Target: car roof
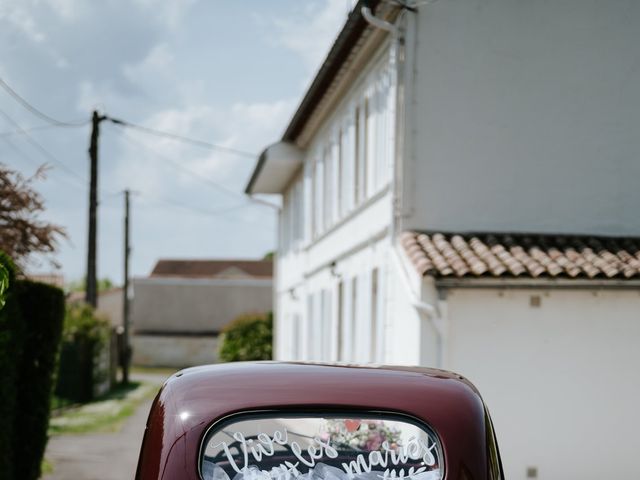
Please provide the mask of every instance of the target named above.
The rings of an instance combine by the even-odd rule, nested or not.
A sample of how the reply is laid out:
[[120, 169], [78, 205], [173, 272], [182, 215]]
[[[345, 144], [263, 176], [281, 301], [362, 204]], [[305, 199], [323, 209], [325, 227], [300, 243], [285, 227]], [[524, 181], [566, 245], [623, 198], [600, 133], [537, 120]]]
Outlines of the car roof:
[[[165, 449], [165, 454], [148, 451], [151, 447], [143, 445], [142, 459], [145, 454], [150, 454], [158, 463], [157, 468], [177, 468], [175, 475], [185, 475], [181, 468], [195, 468], [198, 462], [198, 453], [206, 431], [219, 420], [234, 414], [262, 411], [294, 413], [343, 412], [383, 412], [408, 415], [430, 426], [440, 438], [449, 468], [453, 459], [457, 469], [461, 465], [459, 459], [464, 458], [469, 471], [486, 471], [486, 414], [483, 401], [475, 387], [463, 377], [457, 374], [440, 370], [418, 367], [299, 363], [291, 362], [250, 362], [212, 365], [185, 369], [175, 374], [166, 381], [157, 398], [149, 418], [145, 440]], [[173, 460], [166, 451], [167, 446], [171, 446]], [[187, 461], [174, 458], [186, 454]]]

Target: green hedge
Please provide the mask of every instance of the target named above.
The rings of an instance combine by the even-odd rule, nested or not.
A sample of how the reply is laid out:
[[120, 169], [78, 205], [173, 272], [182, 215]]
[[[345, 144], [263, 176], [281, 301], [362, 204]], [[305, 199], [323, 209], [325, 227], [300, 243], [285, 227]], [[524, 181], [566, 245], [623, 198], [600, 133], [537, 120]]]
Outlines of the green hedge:
[[7, 270], [9, 282], [9, 288], [4, 292], [6, 303], [0, 311], [0, 364], [2, 372], [2, 377], [0, 381], [0, 466], [1, 478], [14, 479], [14, 450], [21, 447], [14, 443], [13, 426], [16, 412], [17, 389], [19, 374], [20, 360], [23, 348], [24, 326], [20, 313], [19, 302], [14, 292], [15, 278], [15, 272], [12, 262], [4, 253], [0, 252], [0, 262]]
[[15, 467], [15, 477], [23, 480], [37, 480], [40, 476], [40, 468], [48, 438], [47, 433], [50, 410], [50, 403], [56, 368], [56, 359], [61, 337], [65, 310], [65, 299], [63, 291], [50, 285], [28, 281], [19, 281], [16, 286], [16, 293], [19, 299], [22, 318], [25, 324], [25, 332], [22, 357], [19, 372], [20, 380], [17, 387], [17, 411], [14, 428], [14, 444], [20, 448], [14, 449]]
[[51, 395], [58, 348], [60, 340], [64, 315], [64, 294], [60, 289], [44, 284], [15, 279], [11, 263], [5, 255], [0, 255], [0, 262], [9, 268], [11, 277], [6, 296], [6, 303], [0, 312], [0, 364], [2, 368], [2, 377], [0, 384], [0, 478], [8, 480], [37, 480], [40, 476], [40, 468], [46, 445]]
[[100, 369], [100, 356], [105, 350], [110, 348], [110, 326], [108, 320], [99, 316], [88, 304], [78, 304], [67, 307], [65, 317], [57, 381], [55, 392], [58, 397], [73, 402], [86, 402], [94, 398], [96, 386], [109, 380], [109, 371], [105, 372]]
[[223, 329], [219, 351], [219, 357], [221, 361], [229, 362], [236, 361], [269, 360], [272, 358], [273, 333], [273, 323], [272, 312], [262, 314], [247, 314], [239, 317], [232, 321]]

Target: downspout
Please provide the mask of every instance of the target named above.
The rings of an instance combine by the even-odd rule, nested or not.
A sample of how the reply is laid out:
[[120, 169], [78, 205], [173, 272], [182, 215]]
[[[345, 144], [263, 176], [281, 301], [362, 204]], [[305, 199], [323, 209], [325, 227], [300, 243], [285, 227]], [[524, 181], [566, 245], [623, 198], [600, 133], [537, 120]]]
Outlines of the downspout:
[[395, 245], [392, 248], [392, 255], [399, 272], [403, 285], [410, 300], [411, 305], [416, 309], [421, 319], [429, 322], [433, 328], [436, 334], [436, 348], [437, 368], [443, 368], [444, 364], [444, 347], [445, 335], [442, 317], [437, 307], [432, 304], [422, 301], [419, 294], [415, 293], [409, 282], [408, 275]]
[[[408, 275], [400, 257], [395, 242], [392, 245], [392, 255], [396, 266], [400, 271], [399, 273], [412, 306], [416, 309], [421, 319], [429, 321], [436, 333], [436, 355], [438, 367], [442, 368], [444, 361], [444, 341], [445, 335], [442, 317], [436, 306], [421, 300], [420, 296], [414, 292], [409, 282]], [[361, 7], [361, 14], [366, 21], [373, 26], [384, 30], [390, 32], [393, 37], [398, 37], [401, 29], [392, 23], [386, 21], [376, 17], [369, 6], [365, 2], [365, 6]], [[395, 238], [396, 233], [396, 223], [395, 219], [396, 201], [394, 197], [394, 219], [392, 229], [392, 238]], [[402, 7], [415, 13], [415, 8], [409, 6], [399, 2]], [[398, 68], [398, 80], [403, 77], [401, 70]], [[399, 136], [396, 130], [396, 142], [401, 142]], [[400, 45], [403, 46], [405, 40], [400, 38]], [[397, 90], [401, 88], [399, 80], [396, 86]], [[399, 106], [397, 101], [396, 109]], [[397, 159], [401, 156], [397, 154]]]
[[363, 17], [368, 23], [377, 28], [388, 31], [392, 34], [394, 34], [398, 31], [397, 27], [393, 24], [379, 18], [374, 15], [369, 6], [363, 6], [361, 9], [361, 13]]

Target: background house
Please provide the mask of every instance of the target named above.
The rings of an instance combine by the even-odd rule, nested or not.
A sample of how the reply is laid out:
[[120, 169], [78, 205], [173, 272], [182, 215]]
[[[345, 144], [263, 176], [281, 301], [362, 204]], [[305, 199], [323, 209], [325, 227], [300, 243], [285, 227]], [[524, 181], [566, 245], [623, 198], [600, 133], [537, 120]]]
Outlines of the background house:
[[217, 362], [218, 336], [222, 328], [237, 316], [245, 313], [270, 311], [272, 307], [272, 261], [232, 260], [159, 260], [148, 278], [134, 278], [133, 283], [132, 320], [134, 332], [132, 340], [134, 365], [180, 367]]
[[[634, 403], [640, 392], [640, 351], [635, 345], [640, 335], [640, 223], [635, 212], [640, 202], [640, 144], [637, 133], [640, 122], [640, 72], [637, 46], [640, 42], [640, 3], [628, 0], [606, 2], [486, 0], [482, 2], [461, 1], [409, 2], [415, 10], [390, 2], [372, 2], [377, 21], [361, 14], [366, 2], [358, 2], [280, 140], [264, 150], [246, 190], [250, 193], [282, 195], [276, 285], [276, 355], [282, 359], [419, 364], [456, 370], [476, 383], [491, 409], [508, 478], [597, 478], [602, 476], [639, 477], [634, 455], [640, 414]], [[600, 442], [604, 426], [616, 436], [616, 443]]]

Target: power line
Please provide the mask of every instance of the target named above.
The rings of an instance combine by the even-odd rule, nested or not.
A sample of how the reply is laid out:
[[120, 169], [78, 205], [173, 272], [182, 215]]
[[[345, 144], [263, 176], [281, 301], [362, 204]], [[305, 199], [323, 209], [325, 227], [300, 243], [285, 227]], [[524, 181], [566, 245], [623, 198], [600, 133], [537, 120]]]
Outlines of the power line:
[[76, 122], [69, 122], [56, 119], [44, 113], [29, 103], [26, 99], [21, 96], [9, 85], [0, 76], [0, 85], [4, 90], [27, 110], [38, 117], [52, 125], [63, 127], [77, 127], [85, 125], [89, 123], [88, 121]]
[[148, 127], [136, 124], [123, 120], [110, 117], [106, 119], [119, 126], [131, 128], [145, 133], [187, 143], [204, 148], [221, 151], [244, 157], [255, 159], [257, 155], [253, 153], [204, 141], [187, 137], [173, 133], [158, 130]]
[[42, 165], [24, 152], [8, 138], [0, 137], [16, 154], [25, 159], [29, 162], [31, 163], [38, 168]]
[[45, 157], [52, 162], [60, 166], [68, 175], [72, 176], [81, 181], [84, 187], [86, 184], [86, 179], [82, 177], [82, 176], [59, 160], [39, 143], [9, 115], [0, 108], [0, 115], [1, 115], [26, 137], [27, 141]]
[[[162, 197], [148, 194], [144, 192], [136, 191], [148, 202], [159, 203], [183, 209], [193, 213], [209, 217], [216, 216], [225, 216], [234, 211], [250, 206], [251, 204], [247, 203], [219, 209], [211, 210], [186, 204]], [[233, 220], [238, 222], [247, 224], [254, 227], [259, 226], [269, 231], [273, 231], [273, 228], [264, 224], [248, 221], [238, 217], [234, 217]]]
[[60, 128], [60, 125], [47, 124], [45, 125], [40, 125], [29, 127], [24, 127], [21, 129], [17, 129], [0, 132], [0, 138], [4, 138], [19, 135], [23, 135], [23, 131], [29, 132], [36, 131], [52, 129], [56, 128]]
[[167, 198], [149, 194], [144, 192], [138, 192], [144, 197], [168, 205], [180, 208], [205, 215], [212, 216], [224, 215], [225, 214], [239, 209], [248, 207], [250, 204], [246, 203], [218, 209], [212, 210], [200, 207], [190, 205]]
[[[8, 138], [0, 137], [9, 147], [12, 150], [18, 155], [26, 160], [32, 164], [37, 168], [42, 168], [43, 164], [34, 159], [26, 153]], [[82, 185], [74, 179], [64, 176], [58, 178], [63, 181], [67, 184], [71, 186], [80, 189], [84, 191], [86, 186]], [[44, 163], [45, 170], [46, 172], [47, 163]]]
[[221, 184], [201, 175], [186, 167], [180, 163], [148, 147], [141, 142], [133, 138], [125, 132], [121, 130], [121, 135], [128, 141], [135, 144], [138, 148], [142, 148], [150, 152], [158, 158], [170, 164], [175, 168], [189, 175], [195, 179], [227, 195], [236, 198], [240, 197], [249, 203], [251, 203], [268, 206], [271, 208], [278, 208], [277, 206], [265, 201], [246, 196], [246, 195], [233, 190]]

